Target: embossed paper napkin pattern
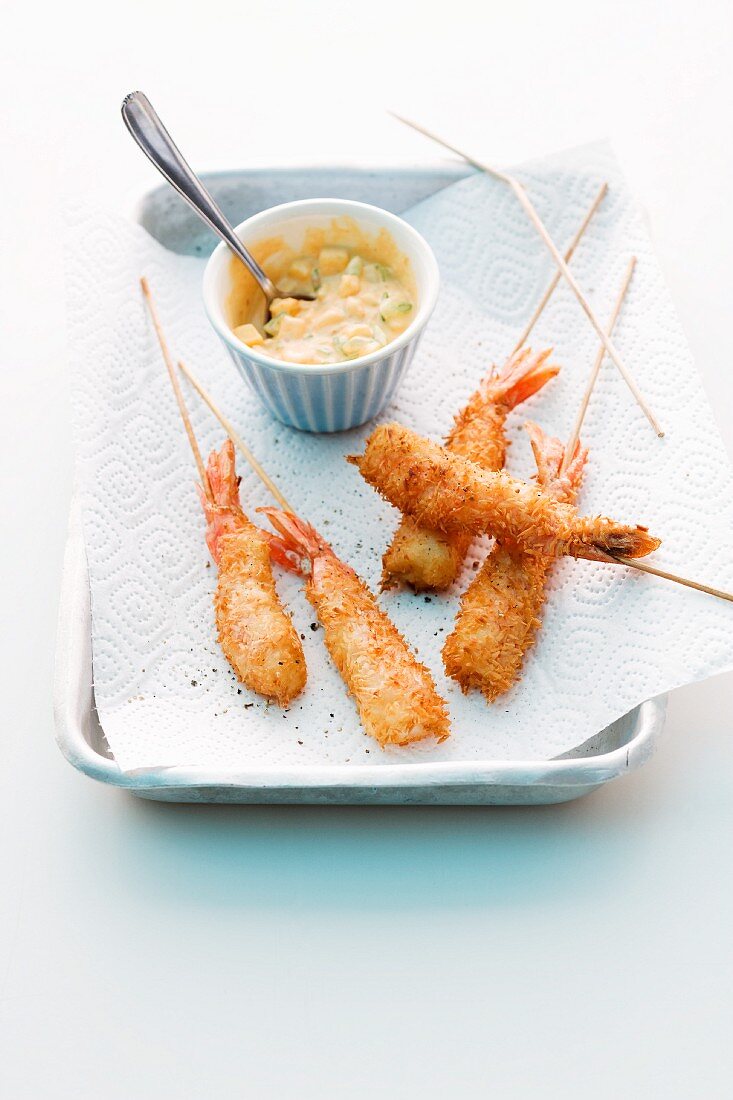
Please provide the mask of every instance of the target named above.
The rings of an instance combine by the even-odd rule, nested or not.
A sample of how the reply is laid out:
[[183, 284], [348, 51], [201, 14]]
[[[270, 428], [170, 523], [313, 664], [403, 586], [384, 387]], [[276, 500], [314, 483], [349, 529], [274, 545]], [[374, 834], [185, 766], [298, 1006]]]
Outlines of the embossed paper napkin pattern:
[[[331, 540], [335, 548], [376, 590], [383, 551], [399, 517], [365, 485], [343, 456], [361, 449], [370, 426], [343, 435], [318, 437], [292, 431], [271, 420], [238, 376], [205, 320], [200, 291], [203, 261], [169, 253], [140, 228], [119, 215], [77, 208], [70, 212], [68, 279], [70, 346], [74, 372], [78, 472], [92, 596], [95, 697], [103, 729], [122, 769], [183, 765], [232, 769], [261, 766], [548, 758], [574, 747], [646, 698], [733, 666], [733, 606], [626, 569], [568, 560], [554, 566], [541, 632], [517, 687], [490, 707], [477, 695], [465, 697], [443, 674], [439, 651], [453, 623], [459, 596], [489, 543], [478, 543], [453, 591], [443, 595], [384, 594], [379, 600], [432, 671], [451, 711], [453, 735], [446, 743], [384, 753], [363, 734], [356, 711], [323, 647], [321, 632], [297, 577], [278, 575], [277, 585], [304, 641], [309, 673], [307, 690], [285, 713], [238, 685], [216, 642], [212, 605], [216, 571], [208, 560], [191, 456], [137, 282], [143, 272], [151, 282], [170, 343], [206, 383], [293, 504]], [[591, 455], [579, 502], [580, 510], [647, 524], [664, 542], [654, 559], [667, 568], [719, 586], [733, 588], [733, 481], [728, 460], [641, 218], [608, 150], [595, 146], [533, 164], [520, 173], [558, 245], [569, 241], [603, 178], [612, 186], [573, 260], [574, 271], [602, 318], [608, 317], [630, 255], [640, 261], [616, 333], [616, 343], [667, 434], [657, 440], [614, 367], [605, 362], [582, 435]], [[439, 439], [485, 372], [505, 359], [553, 271], [552, 261], [511, 193], [500, 183], [477, 174], [438, 193], [405, 215], [431, 242], [440, 264], [442, 285], [438, 306], [394, 405], [383, 414]], [[568, 436], [598, 341], [570, 291], [561, 283], [532, 336], [533, 347], [551, 345], [562, 372], [546, 389], [511, 414], [508, 468], [518, 476], [531, 477], [533, 465], [522, 421], [532, 417], [553, 434]], [[196, 432], [204, 449], [221, 444], [224, 433], [188, 390]], [[269, 497], [240, 458], [242, 502], [251, 516]]]

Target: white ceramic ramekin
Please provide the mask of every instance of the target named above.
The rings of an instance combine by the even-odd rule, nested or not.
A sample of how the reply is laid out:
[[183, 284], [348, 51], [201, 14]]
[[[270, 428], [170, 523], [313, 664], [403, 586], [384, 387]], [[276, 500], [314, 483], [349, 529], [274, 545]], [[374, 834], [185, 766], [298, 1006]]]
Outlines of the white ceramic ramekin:
[[241, 374], [273, 416], [289, 426], [312, 432], [333, 432], [355, 427], [373, 418], [394, 394], [408, 367], [437, 298], [439, 283], [437, 262], [426, 240], [402, 219], [377, 207], [354, 201], [334, 199], [315, 199], [286, 203], [261, 212], [235, 227], [238, 235], [246, 245], [278, 235], [296, 250], [301, 246], [306, 229], [328, 227], [334, 218], [351, 217], [365, 233], [371, 235], [387, 229], [398, 248], [410, 260], [417, 297], [417, 311], [409, 327], [383, 348], [368, 355], [339, 364], [303, 365], [276, 361], [241, 342], [228, 325], [225, 304], [231, 288], [231, 253], [223, 243], [214, 250], [205, 270], [203, 288], [205, 308], [210, 321]]

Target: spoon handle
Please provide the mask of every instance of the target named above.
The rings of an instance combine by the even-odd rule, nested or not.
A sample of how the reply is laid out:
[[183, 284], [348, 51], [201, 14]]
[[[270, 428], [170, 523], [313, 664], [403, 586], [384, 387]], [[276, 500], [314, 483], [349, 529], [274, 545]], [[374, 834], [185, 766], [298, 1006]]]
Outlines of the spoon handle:
[[247, 267], [262, 289], [269, 304], [277, 294], [276, 287], [236, 235], [233, 228], [213, 198], [189, 166], [147, 98], [141, 91], [135, 91], [126, 96], [122, 105], [122, 115], [129, 132], [146, 155], [164, 177], [186, 201], [209, 227], [218, 235]]

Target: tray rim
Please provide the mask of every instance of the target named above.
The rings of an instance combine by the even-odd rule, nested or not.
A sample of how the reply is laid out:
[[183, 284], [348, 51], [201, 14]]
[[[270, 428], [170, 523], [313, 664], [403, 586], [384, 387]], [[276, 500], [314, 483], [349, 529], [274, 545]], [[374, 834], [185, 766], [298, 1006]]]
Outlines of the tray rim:
[[[512, 787], [575, 789], [579, 795], [642, 765], [652, 753], [664, 723], [667, 695], [644, 701], [628, 713], [634, 728], [628, 742], [609, 752], [543, 761], [532, 760], [396, 763], [385, 765], [344, 764], [260, 766], [227, 771], [190, 766], [158, 767], [124, 773], [114, 759], [100, 754], [85, 735], [93, 719], [94, 706], [91, 642], [91, 602], [79, 496], [75, 486], [71, 502], [60, 595], [53, 694], [56, 741], [63, 755], [77, 770], [98, 781], [136, 793], [190, 789], [293, 792], [331, 789], [357, 793], [366, 789], [438, 790], [445, 787], [462, 788]], [[456, 159], [438, 158], [426, 163], [345, 163], [260, 165], [247, 169], [215, 169], [204, 174], [209, 178], [285, 176], [290, 173], [374, 175], [389, 172], [391, 176], [423, 174], [427, 176], [453, 175], [457, 180], [472, 173], [472, 169]], [[149, 197], [166, 189], [164, 184], [138, 195], [128, 203], [128, 213], [139, 223]]]
[[[210, 185], [245, 176], [252, 179], [281, 178], [294, 174], [316, 177], [320, 173], [327, 175], [340, 176], [345, 174], [364, 177], [387, 173], [392, 177], [421, 175], [428, 177], [450, 176], [457, 182], [480, 171], [458, 157], [445, 155], [412, 162], [387, 159], [382, 163], [376, 160], [350, 162], [339, 159], [325, 159], [320, 163], [316, 161], [256, 164], [248, 168], [216, 167], [212, 166], [199, 172], [199, 177]], [[141, 225], [146, 206], [153, 196], [170, 192], [170, 187], [165, 182], [149, 188], [141, 193], [138, 188], [129, 188], [126, 193], [126, 207], [128, 215]]]

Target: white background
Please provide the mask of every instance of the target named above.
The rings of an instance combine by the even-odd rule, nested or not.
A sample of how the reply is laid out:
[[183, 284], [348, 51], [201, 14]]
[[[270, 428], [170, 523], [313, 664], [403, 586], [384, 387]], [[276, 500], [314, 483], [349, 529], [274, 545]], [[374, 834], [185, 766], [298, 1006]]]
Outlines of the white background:
[[730, 0], [513, 3], [278, 2], [197, 5], [157, 2], [36, 4], [13, 1], [0, 16], [1, 163], [0, 364], [3, 619], [0, 838], [0, 1092], [10, 1097], [271, 1097], [302, 1096], [719, 1097], [730, 1096], [733, 891], [732, 676], [675, 693], [660, 751], [640, 772], [577, 804], [537, 810], [186, 808], [141, 803], [82, 779], [63, 760], [52, 742], [51, 683], [56, 607], [72, 469], [57, 202], [66, 191], [123, 205], [157, 180], [124, 131], [117, 112], [124, 92], [143, 87], [195, 165], [202, 168], [315, 160], [427, 160], [434, 151], [383, 114], [390, 105], [503, 164], [607, 135], [633, 186], [649, 212], [661, 260], [731, 453], [731, 184], [732, 20]]

